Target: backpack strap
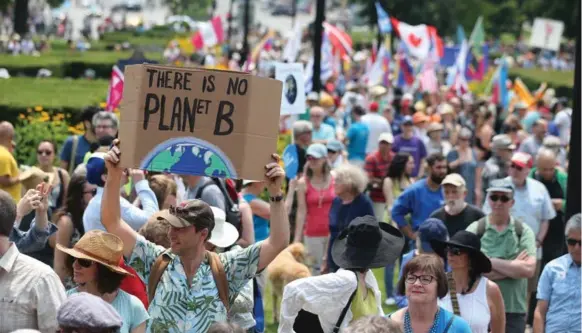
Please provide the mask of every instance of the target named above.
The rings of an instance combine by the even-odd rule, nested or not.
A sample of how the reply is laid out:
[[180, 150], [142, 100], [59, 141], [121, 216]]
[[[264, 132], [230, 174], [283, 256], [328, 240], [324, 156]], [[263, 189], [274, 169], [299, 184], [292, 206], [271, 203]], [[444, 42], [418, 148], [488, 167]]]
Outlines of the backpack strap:
[[485, 232], [486, 228], [486, 222], [487, 224], [486, 216], [478, 220], [477, 231], [477, 233], [476, 233], [479, 238], [482, 238]]
[[444, 333], [448, 333], [449, 330], [452, 325], [453, 322], [455, 318], [455, 315], [453, 315], [449, 320], [445, 328]]
[[229, 294], [229, 286], [225, 271], [224, 266], [218, 254], [214, 252], [207, 251], [206, 256], [209, 265], [218, 290], [219, 297], [223, 303], [228, 313], [230, 307]]
[[348, 302], [341, 312], [340, 316], [337, 321], [332, 332], [334, 333], [338, 333], [340, 329], [340, 327], [344, 319], [347, 314], [348, 309], [349, 309], [357, 291], [359, 286], [358, 285], [359, 282], [357, 273], [355, 271], [356, 277], [356, 288], [349, 298]]
[[451, 301], [454, 314], [460, 316], [460, 308], [456, 291], [456, 286], [454, 278], [452, 274], [452, 272], [447, 272], [446, 275], [449, 289], [449, 293]]
[[518, 245], [519, 245], [521, 241], [521, 237], [523, 233], [523, 224], [520, 220], [516, 219], [514, 219], [514, 229], [516, 234], [518, 238]]
[[76, 153], [78, 146], [79, 137], [76, 134], [72, 139], [72, 146], [70, 159], [69, 163], [68, 170], [69, 175], [72, 175], [74, 171], [75, 165], [75, 161]]
[[164, 252], [158, 256], [152, 266], [149, 276], [147, 289], [148, 293], [148, 299], [151, 304], [155, 296], [155, 292], [162, 275], [171, 261], [171, 257], [165, 252]]
[[214, 184], [214, 181], [207, 181], [199, 187], [196, 194], [195, 199], [201, 199], [202, 194], [206, 187], [207, 187]]

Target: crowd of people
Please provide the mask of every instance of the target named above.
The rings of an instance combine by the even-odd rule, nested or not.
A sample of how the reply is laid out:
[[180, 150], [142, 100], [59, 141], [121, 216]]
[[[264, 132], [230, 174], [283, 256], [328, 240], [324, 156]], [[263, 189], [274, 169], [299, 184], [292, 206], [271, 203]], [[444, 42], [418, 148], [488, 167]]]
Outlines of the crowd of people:
[[[21, 169], [12, 155], [18, 144], [9, 121], [0, 124], [0, 333], [28, 329], [44, 332], [265, 332], [264, 302], [277, 273], [282, 282], [276, 319], [279, 332], [508, 332], [580, 332], [580, 298], [580, 286], [581, 214], [566, 218], [566, 192], [571, 113], [567, 100], [548, 93], [535, 105], [515, 104], [510, 111], [468, 94], [459, 96], [443, 88], [437, 93], [403, 93], [381, 86], [366, 87], [346, 75], [346, 85], [326, 85], [326, 91], [308, 94], [305, 114], [283, 119], [290, 126], [299, 164], [297, 176], [287, 179], [277, 154], [265, 168], [265, 181], [237, 180], [122, 169], [118, 164], [122, 151], [117, 138], [119, 121], [113, 113], [87, 107], [81, 117], [86, 133], [69, 137], [60, 148], [48, 137], [37, 143], [37, 165]], [[372, 268], [384, 271], [384, 280], [378, 282]]]

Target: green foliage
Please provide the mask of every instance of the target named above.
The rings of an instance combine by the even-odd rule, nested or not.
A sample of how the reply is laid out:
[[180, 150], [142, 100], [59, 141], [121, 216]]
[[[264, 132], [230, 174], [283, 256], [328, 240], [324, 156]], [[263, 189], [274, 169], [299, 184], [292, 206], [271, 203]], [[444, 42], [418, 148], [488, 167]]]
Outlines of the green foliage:
[[187, 15], [191, 17], [195, 20], [207, 20], [209, 17], [208, 13], [208, 9], [211, 5], [212, 1], [210, 0], [199, 0], [195, 1], [179, 0], [166, 0], [166, 4], [170, 7], [171, 12], [176, 15]]
[[57, 114], [51, 117], [47, 112], [43, 111], [37, 112], [32, 111], [26, 115], [22, 114], [15, 126], [15, 134], [17, 146], [15, 152], [15, 157], [20, 165], [32, 165], [36, 164], [36, 151], [39, 141], [48, 139], [56, 143], [57, 147], [61, 147], [67, 137], [75, 131], [75, 128], [70, 128], [64, 120], [64, 114]]
[[11, 79], [0, 80], [0, 112], [3, 112], [1, 105], [26, 107], [42, 106], [45, 108], [76, 108], [80, 109], [88, 105], [99, 103], [105, 100], [109, 82], [106, 80], [67, 80], [52, 78], [9, 78]]
[[559, 86], [568, 87], [572, 88], [574, 83], [574, 72], [570, 71], [545, 71], [541, 69], [535, 68], [530, 69], [518, 68], [512, 68], [510, 71], [510, 75], [514, 76], [518, 76], [523, 79], [527, 79], [531, 81], [536, 81], [540, 83], [547, 82], [549, 87], [554, 87]]

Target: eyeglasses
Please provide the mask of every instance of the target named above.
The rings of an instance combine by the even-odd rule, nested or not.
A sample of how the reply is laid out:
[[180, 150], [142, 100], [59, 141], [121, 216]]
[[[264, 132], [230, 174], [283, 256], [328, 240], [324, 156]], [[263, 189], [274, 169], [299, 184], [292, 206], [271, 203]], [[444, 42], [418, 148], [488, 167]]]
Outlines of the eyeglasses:
[[76, 262], [82, 267], [85, 268], [89, 268], [93, 263], [93, 261], [85, 259], [82, 259], [76, 258]]
[[506, 203], [510, 201], [511, 199], [510, 197], [503, 195], [498, 195], [494, 194], [489, 196], [489, 198], [494, 202], [501, 201], [502, 203]]
[[452, 255], [457, 256], [461, 255], [464, 251], [461, 249], [457, 247], [446, 247], [447, 254], [448, 253]]
[[37, 153], [39, 155], [44, 155], [49, 156], [53, 154], [53, 152], [49, 150], [38, 150]]
[[568, 238], [567, 240], [567, 244], [570, 246], [575, 246], [577, 244], [582, 247], [582, 240], [575, 240], [577, 239]]
[[406, 278], [406, 283], [410, 284], [414, 284], [418, 279], [422, 285], [427, 285], [431, 283], [434, 279], [434, 277], [430, 275], [420, 275], [420, 276], [409, 274]]
[[522, 171], [523, 169], [523, 167], [518, 165], [514, 163], [512, 163], [511, 166], [511, 168], [513, 168], [517, 170], [518, 171]]

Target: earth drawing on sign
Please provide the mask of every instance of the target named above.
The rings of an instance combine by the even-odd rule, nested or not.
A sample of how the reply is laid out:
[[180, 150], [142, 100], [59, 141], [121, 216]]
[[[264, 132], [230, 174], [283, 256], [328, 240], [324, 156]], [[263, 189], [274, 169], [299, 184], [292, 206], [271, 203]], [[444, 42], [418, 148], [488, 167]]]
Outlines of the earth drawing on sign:
[[206, 141], [197, 138], [189, 137], [180, 137], [171, 139], [160, 143], [143, 158], [140, 165], [140, 169], [145, 170], [159, 172], [167, 172], [185, 175], [202, 175], [212, 177], [233, 178], [237, 178], [236, 171], [229, 158], [216, 146]]

